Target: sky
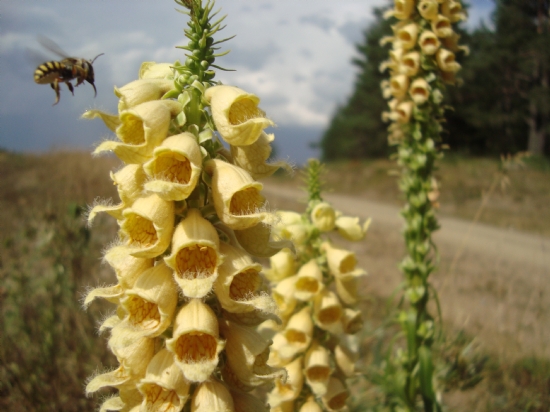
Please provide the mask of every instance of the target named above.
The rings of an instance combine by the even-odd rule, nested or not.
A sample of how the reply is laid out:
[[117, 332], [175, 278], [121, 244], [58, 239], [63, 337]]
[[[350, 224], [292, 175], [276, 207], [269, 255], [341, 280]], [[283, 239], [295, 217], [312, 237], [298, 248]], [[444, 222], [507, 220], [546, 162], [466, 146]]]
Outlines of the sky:
[[[40, 152], [50, 150], [73, 149], [91, 150], [103, 140], [114, 138], [100, 120], [80, 120], [81, 113], [89, 109], [99, 109], [116, 113], [117, 100], [113, 93], [113, 86], [121, 86], [137, 78], [138, 69], [142, 61], [171, 62], [185, 59], [184, 52], [174, 46], [188, 44], [183, 32], [188, 17], [175, 11], [179, 6], [171, 0], [1, 0], [0, 5], [0, 148], [12, 151]], [[224, 44], [231, 52], [215, 62], [236, 72], [218, 72], [216, 79], [255, 94], [261, 99], [260, 106], [278, 126], [267, 131], [275, 134], [275, 144], [278, 156], [297, 164], [302, 164], [310, 157], [318, 157], [319, 151], [310, 146], [319, 141], [337, 106], [345, 103], [352, 91], [356, 71], [351, 62], [355, 54], [355, 45], [362, 40], [364, 31], [373, 20], [372, 8], [389, 4], [386, 0], [216, 0], [216, 9], [221, 9], [220, 15], [227, 15], [221, 37], [237, 36]], [[36, 36], [46, 36], [54, 41], [71, 56], [91, 59], [100, 53], [106, 53], [94, 62], [97, 98], [88, 82], [75, 89], [74, 98], [62, 84], [60, 102], [54, 107], [55, 93], [49, 86], [34, 84], [33, 73], [38, 64], [58, 58], [40, 46]], [[493, 0], [470, 0], [470, 17], [466, 27], [475, 28], [482, 20], [489, 23]]]

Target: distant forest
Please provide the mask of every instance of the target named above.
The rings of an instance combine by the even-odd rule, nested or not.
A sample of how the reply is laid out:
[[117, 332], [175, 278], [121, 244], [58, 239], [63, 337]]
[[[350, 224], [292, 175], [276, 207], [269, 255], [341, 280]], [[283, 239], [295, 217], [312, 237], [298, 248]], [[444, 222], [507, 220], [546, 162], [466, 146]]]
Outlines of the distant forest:
[[[460, 30], [460, 43], [470, 48], [469, 56], [459, 52], [456, 57], [463, 67], [458, 74], [464, 81], [461, 87], [448, 86], [446, 101], [452, 108], [446, 112], [447, 122], [443, 124], [442, 143], [449, 145], [451, 152], [480, 156], [491, 156], [528, 150], [536, 155], [550, 156], [550, 0], [495, 0], [495, 7], [490, 27], [483, 25], [472, 31]], [[387, 110], [387, 101], [382, 97], [380, 82], [388, 77], [388, 73], [379, 71], [380, 64], [388, 58], [389, 46], [383, 47], [378, 43], [382, 37], [393, 35], [391, 25], [396, 23], [395, 19], [385, 20], [382, 16], [385, 9], [376, 9], [374, 22], [364, 31], [364, 40], [356, 46], [360, 56], [352, 61], [359, 71], [352, 94], [346, 103], [338, 107], [320, 143], [323, 160], [328, 161], [342, 159], [361, 159], [387, 156], [392, 150], [387, 143], [387, 125], [381, 121], [381, 113]]]

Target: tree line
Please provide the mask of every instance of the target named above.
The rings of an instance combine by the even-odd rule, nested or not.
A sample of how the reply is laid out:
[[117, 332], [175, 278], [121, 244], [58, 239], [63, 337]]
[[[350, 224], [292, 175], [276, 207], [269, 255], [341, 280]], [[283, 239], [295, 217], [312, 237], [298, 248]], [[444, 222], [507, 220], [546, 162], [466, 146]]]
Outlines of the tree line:
[[[449, 146], [452, 152], [478, 156], [490, 156], [527, 150], [536, 155], [550, 156], [550, 4], [550, 0], [496, 0], [490, 26], [484, 24], [471, 31], [460, 29], [460, 43], [469, 45], [470, 55], [458, 54], [457, 59], [463, 67], [458, 74], [463, 80], [461, 87], [448, 87], [446, 99], [449, 107], [443, 128], [442, 141]], [[347, 102], [337, 108], [320, 144], [323, 160], [328, 161], [342, 159], [361, 159], [387, 156], [391, 151], [387, 143], [387, 124], [382, 121], [381, 114], [389, 109], [380, 89], [381, 81], [388, 78], [388, 74], [380, 72], [379, 65], [388, 58], [388, 49], [378, 44], [381, 38], [392, 34], [391, 25], [396, 22], [383, 19], [385, 8], [375, 9], [375, 21], [365, 30], [363, 41], [356, 46], [358, 55], [352, 62], [358, 69], [353, 91]]]

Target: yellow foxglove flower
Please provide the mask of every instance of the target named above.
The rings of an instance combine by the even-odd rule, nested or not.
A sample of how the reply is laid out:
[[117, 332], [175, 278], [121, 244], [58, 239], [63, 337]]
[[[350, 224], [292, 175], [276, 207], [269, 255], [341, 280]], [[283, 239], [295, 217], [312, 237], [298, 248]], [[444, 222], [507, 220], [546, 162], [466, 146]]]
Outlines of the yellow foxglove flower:
[[118, 115], [108, 113], [98, 110], [86, 110], [81, 117], [84, 119], [90, 119], [99, 118], [103, 121], [107, 128], [113, 132], [121, 125], [121, 121]]
[[328, 386], [326, 394], [322, 398], [322, 399], [326, 407], [330, 410], [338, 410], [343, 409], [346, 405], [347, 398], [349, 397], [349, 393], [343, 383], [338, 379], [332, 376], [329, 380]]
[[326, 392], [328, 383], [332, 370], [329, 350], [327, 349], [316, 341], [314, 341], [306, 352], [304, 359], [304, 373], [306, 382], [314, 394], [318, 397], [323, 396]]
[[140, 410], [146, 412], [166, 411], [167, 412], [180, 412], [189, 397], [190, 382], [186, 381], [180, 369], [174, 362], [174, 355], [166, 349], [161, 349], [153, 358], [148, 365], [145, 378], [142, 379], [138, 385], [139, 390], [143, 396], [143, 402]]
[[285, 248], [270, 258], [270, 262], [269, 269], [265, 269], [265, 274], [267, 279], [273, 282], [279, 282], [282, 280], [295, 274], [295, 270], [296, 266], [293, 253], [289, 248]]
[[315, 296], [313, 312], [315, 323], [318, 327], [334, 334], [340, 334], [342, 331], [342, 319], [344, 311], [338, 298], [332, 291], [325, 289]]
[[401, 64], [399, 67], [399, 73], [403, 74], [409, 77], [416, 76], [419, 70], [420, 66], [420, 53], [416, 51], [411, 52], [407, 53], [402, 57]]
[[320, 231], [325, 232], [331, 231], [335, 228], [336, 213], [333, 207], [329, 203], [325, 202], [319, 202], [313, 209], [311, 213], [311, 220], [313, 223]]
[[222, 222], [232, 229], [237, 230], [247, 229], [271, 218], [271, 214], [260, 210], [264, 207], [265, 199], [260, 193], [263, 187], [261, 183], [254, 181], [246, 171], [236, 166], [218, 159], [212, 159], [205, 163], [205, 169], [208, 173], [213, 175], [212, 182], [212, 191], [215, 208], [218, 216]]
[[174, 72], [173, 65], [174, 64], [169, 63], [143, 62], [140, 67], [138, 79], [174, 79]]
[[230, 391], [233, 399], [235, 412], [269, 412], [269, 407], [257, 397], [240, 391]]
[[103, 260], [111, 266], [114, 270], [119, 283], [124, 289], [128, 289], [132, 288], [140, 274], [146, 270], [153, 267], [154, 263], [154, 259], [139, 258], [129, 255], [124, 247], [116, 246], [106, 251]]
[[125, 319], [138, 333], [151, 337], [157, 336], [164, 332], [171, 324], [178, 299], [178, 295], [176, 285], [173, 278], [171, 269], [162, 262], [142, 273], [135, 283], [133, 287], [125, 292], [125, 296], [121, 300], [121, 305], [128, 313]]
[[349, 334], [355, 334], [363, 328], [363, 322], [362, 315], [360, 311], [349, 308], [345, 308], [343, 315], [343, 327], [344, 333]]
[[127, 411], [133, 411], [137, 412], [142, 401], [142, 396], [140, 392], [136, 389], [134, 389], [130, 386], [126, 387], [119, 387], [119, 396], [112, 397], [106, 400], [100, 407], [99, 412], [103, 412], [120, 411], [124, 412]]
[[169, 129], [171, 118], [175, 116], [182, 111], [181, 104], [175, 101], [169, 100], [157, 100], [140, 104], [129, 110], [124, 111], [119, 115], [121, 123], [115, 131], [121, 142], [111, 141], [106, 141], [102, 143], [94, 150], [93, 154], [98, 154], [107, 151], [112, 151], [123, 161], [128, 164], [135, 163], [143, 163], [152, 157], [153, 149], [161, 143], [167, 136]]
[[453, 32], [452, 26], [450, 20], [446, 17], [442, 15], [438, 15], [437, 18], [432, 21], [431, 24], [432, 29], [436, 36], [440, 38], [445, 38], [451, 36]]
[[133, 81], [120, 88], [115, 87], [114, 90], [115, 95], [119, 98], [118, 109], [119, 113], [132, 108], [142, 103], [160, 99], [163, 95], [174, 87], [174, 83], [173, 80], [163, 79], [150, 79], [142, 79]]
[[449, 50], [454, 53], [461, 51], [467, 56], [470, 54], [470, 50], [468, 46], [466, 45], [459, 45], [460, 35], [456, 33], [453, 33], [452, 35], [443, 39], [442, 42], [445, 48]]
[[203, 382], [208, 379], [218, 364], [219, 354], [226, 344], [219, 337], [219, 329], [217, 317], [210, 307], [197, 299], [191, 299], [189, 303], [181, 309], [175, 319], [173, 337], [166, 341], [167, 349], [175, 354], [175, 361], [182, 371], [186, 379], [193, 382]]
[[310, 397], [302, 406], [299, 411], [300, 412], [323, 412], [322, 408], [318, 404], [313, 397]]
[[200, 175], [202, 164], [202, 156], [199, 145], [193, 135], [188, 132], [172, 136], [164, 140], [161, 145], [156, 147], [153, 152], [153, 158], [143, 165], [145, 173], [152, 178], [144, 186], [147, 191], [156, 193], [160, 197], [166, 200], [172, 200], [177, 201], [186, 199], [194, 189]]
[[174, 270], [174, 278], [185, 296], [192, 298], [200, 298], [206, 296], [212, 289], [214, 283], [218, 276], [218, 267], [222, 261], [219, 250], [219, 238], [215, 229], [209, 221], [203, 218], [198, 209], [189, 209], [186, 218], [179, 223], [174, 232], [171, 253], [165, 260], [166, 264]]
[[121, 202], [116, 205], [109, 205], [99, 204], [94, 206], [90, 211], [88, 215], [88, 223], [91, 224], [97, 213], [106, 212], [120, 221], [123, 217], [122, 213], [124, 209], [131, 207], [134, 201], [143, 196], [143, 188], [146, 178], [145, 172], [140, 164], [129, 164], [115, 173], [111, 173], [111, 178], [116, 186]]
[[256, 387], [271, 382], [276, 378], [284, 379], [286, 373], [284, 369], [280, 368], [274, 368], [266, 364], [269, 357], [271, 341], [265, 339], [253, 328], [242, 326], [236, 323], [225, 321], [220, 324], [220, 330], [226, 340], [225, 352], [227, 356], [227, 363], [239, 381], [244, 385], [248, 387]]
[[441, 7], [442, 13], [447, 18], [453, 23], [466, 19], [466, 15], [462, 9], [462, 5], [460, 1], [452, 0], [448, 0], [443, 2]]
[[260, 274], [262, 267], [260, 264], [253, 262], [250, 256], [243, 251], [221, 241], [220, 250], [224, 257], [224, 261], [218, 268], [219, 275], [214, 285], [214, 291], [220, 302], [222, 308], [229, 312], [236, 313], [250, 312], [254, 310], [258, 310], [267, 314], [275, 314], [277, 311], [277, 306], [275, 302], [267, 293], [263, 291], [264, 280]]
[[420, 0], [419, 4], [418, 4], [417, 8], [421, 16], [425, 19], [431, 21], [435, 20], [438, 16], [439, 12], [439, 5], [437, 0]]
[[228, 143], [234, 146], [244, 146], [252, 144], [257, 140], [264, 129], [275, 124], [272, 121], [266, 118], [264, 112], [258, 108], [259, 98], [236, 87], [222, 85], [208, 88], [205, 93], [205, 98], [211, 105], [212, 116], [217, 129], [224, 140]]
[[201, 383], [194, 391], [191, 403], [191, 412], [235, 412], [233, 400], [229, 391], [221, 382], [212, 379]]
[[429, 98], [431, 89], [428, 83], [425, 79], [421, 78], [416, 78], [411, 84], [409, 91], [409, 93], [412, 99], [417, 105], [421, 105], [425, 103]]
[[406, 25], [397, 29], [396, 32], [396, 36], [399, 42], [401, 47], [406, 51], [411, 49], [415, 47], [417, 41], [419, 29], [417, 23], [410, 23]]
[[312, 259], [302, 266], [298, 272], [294, 286], [294, 297], [302, 301], [309, 301], [324, 288], [323, 281], [323, 275], [315, 259]]
[[354, 353], [350, 349], [340, 344], [337, 344], [334, 350], [334, 358], [339, 369], [346, 377], [353, 377], [356, 373], [356, 365], [358, 357], [358, 353]]
[[344, 238], [350, 241], [359, 241], [364, 239], [371, 222], [370, 218], [366, 220], [362, 226], [359, 223], [359, 218], [357, 217], [340, 216], [336, 220], [336, 227], [340, 235]]
[[247, 252], [253, 256], [267, 258], [274, 255], [284, 248], [289, 248], [294, 249], [292, 242], [285, 240], [278, 240], [276, 241], [271, 239], [271, 226], [263, 223], [260, 223], [255, 226], [242, 230], [234, 230], [235, 236], [239, 243]]
[[406, 124], [409, 123], [412, 113], [414, 107], [414, 103], [410, 101], [403, 101], [397, 105], [395, 112], [396, 117], [395, 118], [396, 121], [402, 124]]
[[411, 15], [414, 8], [415, 2], [414, 0], [394, 0], [394, 9], [389, 13], [387, 13], [383, 16], [386, 17], [393, 16], [400, 20], [404, 20], [408, 19]]
[[343, 276], [341, 277], [335, 277], [335, 281], [336, 291], [339, 297], [345, 304], [352, 305], [356, 304], [359, 300], [358, 293], [358, 282], [356, 277], [350, 276]]
[[391, 77], [390, 82], [391, 95], [398, 99], [402, 99], [407, 94], [409, 86], [409, 78], [403, 74], [399, 74]]
[[295, 298], [296, 284], [297, 276], [292, 276], [282, 280], [273, 288], [272, 293], [273, 298], [277, 305], [279, 310], [279, 314], [284, 321], [287, 317], [292, 314], [297, 303], [297, 299]]
[[276, 171], [282, 167], [290, 169], [289, 165], [282, 161], [271, 163], [266, 163], [272, 151], [271, 143], [274, 139], [274, 135], [262, 132], [257, 140], [253, 144], [245, 146], [235, 146], [231, 145], [231, 154], [233, 158], [233, 163], [238, 166], [247, 171], [254, 180], [257, 180], [271, 176]]
[[461, 68], [460, 64], [455, 61], [455, 57], [454, 53], [448, 50], [441, 48], [436, 54], [436, 60], [439, 67], [443, 72], [447, 72], [456, 73]]
[[328, 265], [333, 275], [337, 278], [352, 276], [358, 276], [363, 275], [367, 272], [361, 269], [356, 269], [357, 260], [355, 254], [353, 252], [333, 247], [330, 243], [326, 242], [322, 244], [322, 249], [326, 251]]
[[171, 241], [174, 223], [174, 206], [173, 202], [168, 202], [153, 194], [147, 197], [137, 199], [130, 208], [123, 211], [123, 219], [120, 225], [120, 229], [121, 237], [129, 254], [136, 257], [149, 258], [153, 258], [162, 254], [168, 247]]
[[311, 316], [311, 308], [306, 306], [301, 310], [290, 317], [286, 327], [282, 334], [286, 340], [286, 345], [278, 349], [280, 357], [284, 359], [290, 359], [296, 355], [304, 352], [309, 346], [311, 342], [313, 334], [313, 322]]
[[441, 43], [436, 35], [432, 31], [426, 30], [421, 33], [419, 40], [419, 44], [422, 52], [427, 55], [432, 55], [436, 53], [439, 48]]
[[297, 358], [285, 366], [287, 373], [287, 380], [279, 379], [275, 380], [275, 388], [268, 395], [268, 402], [272, 409], [280, 405], [285, 402], [293, 401], [298, 397], [302, 389], [304, 381], [304, 377], [302, 369], [303, 360], [302, 356]]

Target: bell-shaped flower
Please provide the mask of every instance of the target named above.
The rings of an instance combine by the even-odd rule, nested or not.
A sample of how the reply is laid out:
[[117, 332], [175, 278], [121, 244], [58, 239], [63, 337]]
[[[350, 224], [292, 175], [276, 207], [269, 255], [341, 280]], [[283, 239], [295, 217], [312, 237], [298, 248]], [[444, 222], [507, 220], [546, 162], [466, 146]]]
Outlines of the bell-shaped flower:
[[265, 274], [267, 279], [273, 282], [279, 282], [282, 280], [295, 274], [296, 264], [294, 259], [294, 255], [289, 248], [285, 248], [270, 258], [270, 264], [269, 269], [265, 270]]
[[233, 400], [229, 391], [224, 384], [216, 380], [212, 379], [201, 383], [195, 390], [191, 401], [190, 410], [192, 412], [235, 412]]
[[280, 378], [275, 381], [275, 387], [268, 395], [268, 402], [273, 411], [273, 408], [277, 407], [283, 403], [295, 400], [300, 395], [304, 381], [304, 377], [302, 368], [303, 362], [303, 357], [298, 357], [285, 366], [287, 373], [287, 379], [285, 380]]
[[413, 52], [406, 53], [403, 57], [400, 64], [398, 72], [407, 76], [408, 77], [412, 77], [416, 76], [419, 70], [420, 66], [420, 53], [416, 51], [411, 51]]
[[439, 5], [437, 0], [420, 0], [417, 8], [421, 16], [425, 19], [431, 21], [435, 20], [438, 16], [439, 12]]
[[294, 315], [290, 317], [286, 327], [282, 333], [282, 335], [286, 340], [286, 345], [278, 349], [280, 357], [286, 359], [291, 359], [296, 355], [304, 352], [310, 345], [313, 335], [313, 322], [311, 316], [311, 311], [310, 307], [306, 306]]
[[138, 79], [174, 79], [174, 72], [173, 63], [165, 63], [147, 62], [143, 62], [140, 67], [139, 72]]
[[334, 347], [334, 358], [337, 366], [342, 373], [348, 378], [354, 376], [356, 373], [356, 365], [358, 358], [358, 354], [353, 352], [353, 351], [344, 345], [339, 344]]
[[467, 57], [470, 53], [470, 48], [466, 45], [459, 45], [459, 41], [461, 36], [457, 33], [455, 32], [454, 31], [452, 35], [447, 37], [442, 40], [443, 46], [450, 51], [454, 53], [456, 53], [460, 51], [464, 53]]
[[415, 104], [411, 101], [403, 101], [397, 105], [395, 112], [395, 120], [401, 124], [408, 124], [410, 120], [413, 111], [414, 105]]
[[254, 180], [258, 180], [270, 176], [281, 167], [292, 169], [286, 162], [282, 161], [267, 163], [272, 150], [271, 143], [274, 139], [274, 135], [262, 132], [257, 140], [253, 144], [245, 146], [235, 146], [231, 145], [231, 154], [233, 158], [233, 163], [238, 166], [247, 171]]
[[101, 212], [105, 212], [119, 220], [123, 218], [122, 213], [124, 209], [131, 207], [134, 201], [143, 195], [143, 188], [146, 178], [145, 172], [140, 164], [129, 164], [115, 173], [111, 173], [111, 178], [116, 186], [121, 201], [118, 205], [101, 204], [97, 204], [88, 212], [88, 223], [90, 224], [96, 215]]
[[418, 24], [414, 23], [410, 23], [406, 25], [397, 29], [396, 30], [396, 37], [399, 42], [401, 47], [406, 51], [407, 51], [415, 47], [417, 41], [419, 29]]
[[153, 194], [147, 197], [139, 198], [133, 203], [132, 207], [124, 210], [123, 215], [123, 219], [120, 225], [121, 240], [128, 253], [135, 257], [152, 258], [159, 256], [167, 249], [171, 241], [174, 223], [174, 206], [173, 202], [168, 202]]
[[233, 399], [235, 412], [269, 412], [269, 407], [262, 401], [257, 397], [253, 395], [243, 392], [239, 391], [230, 391]]
[[272, 294], [273, 298], [277, 305], [279, 310], [279, 315], [283, 320], [287, 318], [290, 314], [292, 314], [297, 303], [297, 299], [295, 298], [296, 284], [297, 276], [291, 276], [280, 281], [272, 290]]
[[145, 379], [144, 377], [138, 385], [138, 389], [143, 395], [143, 400], [140, 411], [149, 412], [162, 411], [171, 412], [177, 412], [181, 411], [189, 396], [190, 383], [185, 379], [181, 370], [174, 362], [174, 355], [166, 349], [161, 349], [152, 359], [147, 367]]
[[119, 113], [132, 108], [142, 103], [161, 99], [163, 95], [174, 87], [174, 83], [173, 80], [163, 79], [139, 79], [131, 82], [120, 88], [115, 87], [114, 90], [115, 95], [119, 98], [118, 109]]
[[254, 181], [246, 171], [236, 166], [218, 159], [212, 159], [205, 163], [205, 169], [208, 173], [213, 175], [212, 180], [212, 191], [215, 208], [218, 216], [222, 222], [232, 229], [237, 230], [241, 230], [249, 228], [267, 220], [272, 219], [272, 215], [262, 210], [264, 207], [265, 199], [260, 193], [263, 187], [261, 183]]
[[353, 277], [363, 275], [367, 272], [361, 269], [356, 269], [357, 261], [355, 253], [346, 250], [333, 247], [330, 243], [326, 242], [322, 244], [322, 249], [326, 252], [328, 265], [331, 272], [336, 278], [349, 277]]
[[164, 140], [161, 145], [156, 147], [153, 152], [153, 158], [143, 165], [145, 172], [151, 179], [144, 186], [147, 191], [155, 193], [160, 197], [166, 200], [172, 200], [177, 201], [186, 199], [194, 189], [196, 185], [201, 172], [202, 158], [200, 147], [192, 134], [186, 132], [181, 134], [171, 136]]
[[137, 412], [143, 400], [141, 393], [136, 389], [129, 385], [125, 386], [119, 387], [119, 391], [118, 396], [114, 396], [109, 398], [104, 402], [103, 402], [99, 408], [99, 412], [126, 411], [133, 411]]
[[332, 291], [325, 289], [315, 296], [313, 312], [315, 324], [320, 328], [335, 334], [340, 334], [342, 331], [342, 319], [344, 311], [338, 298]]
[[439, 67], [443, 72], [447, 72], [456, 73], [461, 67], [459, 63], [455, 61], [455, 57], [454, 53], [448, 50], [442, 48], [437, 51], [436, 56], [436, 61]]
[[363, 327], [363, 322], [362, 315], [360, 311], [349, 308], [345, 308], [344, 311], [342, 320], [344, 333], [349, 334], [354, 334], [360, 331]]
[[225, 321], [220, 324], [220, 330], [226, 340], [225, 352], [227, 356], [227, 363], [233, 372], [235, 376], [244, 386], [251, 387], [256, 387], [271, 382], [277, 378], [284, 378], [286, 375], [285, 370], [281, 368], [274, 368], [266, 364], [269, 357], [271, 341], [265, 339], [253, 328], [242, 326], [236, 323]]
[[231, 145], [236, 146], [244, 146], [252, 144], [257, 140], [264, 129], [275, 124], [272, 121], [266, 118], [264, 113], [258, 106], [260, 100], [257, 96], [248, 93], [236, 87], [221, 85], [208, 88], [204, 96], [211, 105], [212, 116], [217, 129], [224, 140]]
[[446, 17], [453, 23], [455, 23], [466, 19], [466, 14], [463, 10], [460, 1], [452, 0], [447, 0], [441, 4], [441, 8], [442, 14]]
[[336, 291], [341, 301], [348, 305], [352, 305], [356, 304], [359, 300], [358, 289], [358, 278], [351, 276], [343, 276], [339, 277], [335, 277], [335, 281]]
[[323, 412], [321, 406], [317, 403], [313, 397], [311, 397], [303, 404], [298, 412]]
[[253, 262], [252, 258], [242, 250], [221, 241], [220, 246], [220, 250], [224, 257], [224, 261], [218, 268], [219, 275], [214, 285], [214, 291], [223, 309], [229, 312], [236, 313], [242, 313], [257, 310], [270, 314], [275, 314], [277, 311], [277, 306], [275, 302], [263, 289], [264, 280], [260, 274], [262, 267], [260, 264]]
[[234, 233], [236, 238], [243, 249], [254, 257], [268, 258], [274, 255], [284, 248], [289, 248], [294, 249], [292, 242], [285, 240], [273, 240], [271, 236], [271, 225], [261, 223], [243, 230], [235, 230]]
[[330, 377], [329, 381], [326, 394], [322, 398], [324, 405], [330, 410], [338, 410], [342, 409], [346, 406], [346, 402], [349, 396], [349, 393], [344, 384], [338, 379], [334, 377]]
[[427, 81], [423, 78], [416, 78], [411, 84], [409, 91], [410, 96], [416, 105], [421, 105], [428, 101], [430, 94], [431, 88]]
[[306, 352], [304, 359], [304, 373], [306, 382], [316, 397], [320, 397], [326, 393], [329, 379], [333, 369], [331, 366], [330, 353], [328, 349], [321, 345], [316, 341], [314, 341]]
[[204, 219], [198, 209], [189, 209], [186, 218], [179, 223], [174, 232], [171, 253], [165, 260], [166, 264], [174, 270], [174, 278], [185, 296], [192, 298], [200, 298], [206, 296], [211, 290], [218, 276], [218, 267], [222, 261], [219, 250], [219, 238], [216, 230], [208, 220]]
[[103, 121], [107, 128], [113, 132], [121, 125], [121, 121], [118, 115], [108, 113], [98, 110], [92, 109], [94, 110], [88, 110], [82, 114], [81, 118], [90, 120], [95, 118], [99, 118]]
[[415, 2], [414, 0], [394, 0], [394, 8], [385, 13], [383, 17], [389, 18], [387, 17], [393, 16], [400, 20], [407, 20], [411, 15], [414, 8]]
[[316, 227], [322, 232], [332, 231], [335, 227], [336, 213], [333, 207], [327, 202], [321, 202], [315, 205], [311, 213], [311, 220]]
[[125, 320], [134, 328], [137, 333], [151, 337], [157, 336], [164, 332], [171, 324], [178, 299], [178, 295], [176, 285], [173, 278], [171, 269], [162, 262], [154, 267], [143, 272], [137, 280], [132, 288], [126, 291], [125, 295], [121, 300], [121, 304], [127, 313]]
[[182, 371], [186, 379], [193, 382], [205, 382], [215, 370], [219, 360], [219, 354], [226, 344], [219, 336], [219, 329], [217, 317], [211, 308], [198, 299], [193, 299], [180, 310], [175, 320], [172, 338], [166, 341], [166, 348], [175, 355], [175, 361]]
[[302, 301], [309, 301], [324, 288], [323, 281], [323, 275], [315, 259], [312, 259], [302, 266], [298, 272], [294, 286], [294, 297]]
[[143, 163], [151, 158], [153, 153], [153, 149], [161, 143], [167, 136], [169, 129], [171, 119], [181, 112], [182, 108], [180, 103], [172, 100], [157, 100], [143, 103], [142, 103], [128, 110], [121, 112], [119, 116], [121, 123], [116, 130], [116, 134], [121, 142], [111, 141], [106, 141], [102, 143], [94, 150], [93, 154], [97, 154], [108, 151], [112, 151], [123, 161], [128, 164], [135, 163]]
[[434, 19], [431, 23], [432, 30], [438, 38], [445, 38], [451, 36], [453, 32], [452, 26], [450, 20], [446, 17], [442, 15], [438, 15], [436, 19]]
[[406, 75], [401, 74], [390, 77], [390, 88], [392, 96], [398, 99], [401, 99], [407, 94], [409, 86], [409, 79]]
[[438, 38], [434, 32], [428, 30], [424, 30], [421, 35], [418, 42], [422, 52], [427, 55], [432, 55], [436, 53], [439, 48], [441, 44]]
[[339, 216], [336, 220], [336, 227], [340, 235], [344, 238], [350, 241], [359, 241], [364, 239], [371, 222], [370, 218], [365, 221], [363, 225], [360, 225], [358, 217]]

